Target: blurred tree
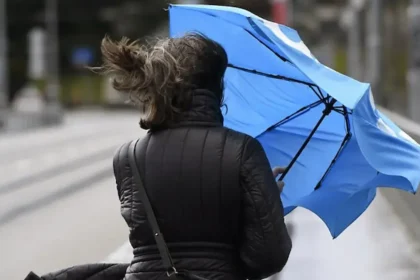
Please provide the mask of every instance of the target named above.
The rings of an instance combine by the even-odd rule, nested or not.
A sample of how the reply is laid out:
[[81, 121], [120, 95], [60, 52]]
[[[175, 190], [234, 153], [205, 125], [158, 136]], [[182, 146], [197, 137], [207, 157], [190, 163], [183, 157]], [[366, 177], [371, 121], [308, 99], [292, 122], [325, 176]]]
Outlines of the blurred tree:
[[[71, 62], [72, 51], [78, 47], [89, 47], [97, 51], [102, 37], [107, 33], [115, 37], [128, 36], [135, 38], [143, 37], [158, 27], [167, 18], [167, 14], [162, 10], [167, 7], [166, 1], [161, 0], [61, 0], [59, 4], [58, 18], [59, 22], [60, 48], [60, 68], [63, 73], [70, 73], [74, 71]], [[10, 68], [11, 66], [10, 85], [11, 99], [16, 91], [26, 82], [27, 42], [27, 34], [31, 28], [38, 26], [43, 27], [45, 23], [45, 0], [9, 0], [7, 3], [8, 25]]]

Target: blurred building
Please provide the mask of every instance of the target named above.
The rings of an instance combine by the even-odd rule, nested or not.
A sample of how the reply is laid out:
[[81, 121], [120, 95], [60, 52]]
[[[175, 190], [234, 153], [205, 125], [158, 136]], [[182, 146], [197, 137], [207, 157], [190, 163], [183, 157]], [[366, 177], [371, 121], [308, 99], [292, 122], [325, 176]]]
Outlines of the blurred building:
[[[126, 36], [133, 38], [142, 38], [154, 34], [167, 35], [167, 14], [164, 10], [168, 5], [166, 0], [61, 0], [59, 4], [58, 17], [59, 23], [60, 56], [59, 60], [62, 90], [61, 98], [65, 105], [74, 105], [85, 103], [97, 103], [101, 101], [103, 89], [101, 80], [80, 67], [78, 59], [85, 58], [91, 64], [99, 64], [99, 42], [106, 33], [115, 38]], [[339, 24], [345, 9], [351, 0], [183, 0], [218, 5], [227, 5], [241, 7], [267, 19], [275, 19], [274, 3], [287, 2], [287, 23], [298, 30], [307, 45], [321, 56], [329, 54], [323, 61], [331, 61], [332, 66], [342, 72], [346, 72], [347, 40], [348, 30]], [[45, 26], [45, 0], [7, 0], [10, 72], [10, 100], [27, 80], [27, 35], [31, 28]], [[404, 94], [406, 85], [408, 35], [407, 10], [408, 0], [382, 0], [385, 6], [383, 11], [384, 19], [383, 25], [387, 32], [383, 32], [384, 52], [384, 88], [390, 92]], [[368, 16], [366, 8], [360, 19], [360, 28], [361, 44], [365, 45], [365, 20]], [[364, 59], [365, 53], [364, 47], [361, 52]]]

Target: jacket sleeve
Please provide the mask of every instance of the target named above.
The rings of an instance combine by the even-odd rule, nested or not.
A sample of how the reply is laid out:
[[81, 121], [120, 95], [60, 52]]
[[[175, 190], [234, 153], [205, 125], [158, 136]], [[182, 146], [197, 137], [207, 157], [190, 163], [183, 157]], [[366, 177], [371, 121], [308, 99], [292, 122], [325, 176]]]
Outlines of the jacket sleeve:
[[266, 278], [281, 271], [288, 260], [292, 246], [291, 240], [284, 222], [284, 212], [278, 188], [272, 173], [270, 165], [266, 155], [261, 145], [256, 139], [249, 137], [246, 141], [242, 155], [242, 160], [240, 172], [242, 192], [243, 210], [243, 230], [240, 243], [240, 257], [243, 264], [247, 279], [261, 279]]
[[[116, 182], [118, 195], [120, 203], [120, 209], [122, 217], [123, 217], [130, 229], [138, 227], [141, 224], [148, 224], [142, 203], [138, 188], [134, 181], [129, 159], [129, 154], [130, 152], [129, 147], [132, 141], [130, 141], [119, 148], [116, 152], [113, 159], [113, 164], [114, 174]], [[139, 149], [140, 145], [146, 145], [148, 140], [147, 136], [140, 142], [138, 147], [139, 151], [147, 149]], [[139, 152], [138, 156], [143, 156], [143, 154]], [[142, 168], [140, 164], [138, 168]]]
[[113, 159], [113, 167], [114, 173], [120, 205], [121, 214], [130, 228], [133, 224], [133, 211], [132, 206], [135, 201], [135, 192], [134, 187], [132, 183], [132, 179], [131, 170], [128, 159], [129, 147], [129, 143], [124, 143], [116, 152]]
[[113, 160], [113, 168], [115, 180], [117, 187], [118, 196], [121, 201], [123, 189], [122, 188], [123, 179], [125, 171], [129, 166], [127, 164], [128, 160], [125, 158], [127, 158], [128, 150], [128, 145], [130, 144], [125, 143], [117, 149], [114, 155]]
[[74, 280], [89, 279], [118, 280], [123, 280], [129, 265], [128, 263], [115, 264], [99, 263], [94, 264], [90, 264], [74, 266], [51, 273], [46, 274], [41, 277], [32, 272], [27, 276], [26, 276], [25, 280]]

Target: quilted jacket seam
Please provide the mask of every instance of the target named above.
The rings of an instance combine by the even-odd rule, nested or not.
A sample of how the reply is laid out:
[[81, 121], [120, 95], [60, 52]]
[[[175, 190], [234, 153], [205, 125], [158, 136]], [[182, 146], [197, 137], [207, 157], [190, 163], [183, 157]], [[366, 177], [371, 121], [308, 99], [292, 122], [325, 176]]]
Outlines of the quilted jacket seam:
[[202, 146], [200, 152], [200, 178], [199, 182], [200, 198], [200, 208], [201, 216], [203, 217], [203, 176], [203, 170], [204, 151], [207, 142], [209, 131], [207, 128], [206, 132]]
[[[251, 193], [250, 188], [251, 187], [247, 184], [244, 185], [246, 185], [247, 193], [251, 198], [251, 201], [254, 203], [252, 204], [258, 216], [257, 218], [259, 226], [260, 226], [263, 237], [263, 240], [265, 240], [265, 237], [264, 228], [261, 221], [260, 216], [261, 218], [260, 212], [259, 212], [257, 207], [256, 206], [257, 204], [254, 198]], [[249, 177], [256, 186], [257, 184], [257, 182], [253, 176], [249, 176]], [[245, 165], [243, 165], [243, 167], [248, 174], [250, 170], [245, 167]], [[265, 198], [264, 199], [265, 201]]]
[[[267, 209], [269, 213], [270, 211], [269, 217], [269, 221], [273, 227], [275, 229], [276, 219], [274, 215], [272, 215], [272, 210], [270, 206], [272, 205], [268, 204], [267, 195], [265, 191], [261, 188], [259, 188], [260, 191], [264, 200], [264, 204], [267, 205], [265, 206], [271, 209]], [[279, 240], [279, 232], [278, 232], [275, 230], [274, 230], [275, 234], [277, 240]], [[250, 173], [248, 168], [247, 170], [244, 164], [244, 169], [246, 169], [248, 173]], [[255, 184], [256, 180], [252, 177], [251, 177]], [[263, 152], [265, 156], [265, 154], [264, 150], [261, 151]], [[263, 235], [264, 237], [264, 233], [263, 231]], [[263, 239], [266, 241], [268, 241], [264, 239], [266, 238]], [[258, 185], [257, 183], [256, 185]], [[254, 202], [255, 204], [255, 201]]]
[[114, 166], [114, 168], [117, 184], [117, 188], [119, 199], [121, 199], [122, 192], [121, 189], [121, 178], [120, 161], [121, 153], [123, 149], [124, 145], [120, 147], [117, 152], [117, 155], [116, 160], [117, 158], [116, 166]]
[[[133, 208], [134, 202], [134, 190], [135, 184], [134, 179], [133, 172], [130, 167], [130, 169], [129, 169], [131, 174], [130, 175], [131, 180], [130, 185], [131, 190], [130, 201], [130, 227], [133, 227], [133, 216], [134, 206]], [[129, 154], [130, 150], [128, 146], [128, 150], [126, 154], [126, 162], [129, 162]], [[135, 147], [134, 150], [135, 152]]]
[[[219, 188], [218, 192], [219, 198], [219, 203], [220, 201], [219, 207], [219, 209], [221, 205], [224, 209], [224, 202], [222, 198], [222, 189], [221, 191], [223, 176], [223, 163], [225, 152], [227, 137], [227, 132], [224, 133], [224, 138], [222, 146], [222, 152], [220, 157], [219, 168], [219, 184], [218, 188]], [[219, 219], [221, 219], [220, 217], [221, 211], [219, 211]]]

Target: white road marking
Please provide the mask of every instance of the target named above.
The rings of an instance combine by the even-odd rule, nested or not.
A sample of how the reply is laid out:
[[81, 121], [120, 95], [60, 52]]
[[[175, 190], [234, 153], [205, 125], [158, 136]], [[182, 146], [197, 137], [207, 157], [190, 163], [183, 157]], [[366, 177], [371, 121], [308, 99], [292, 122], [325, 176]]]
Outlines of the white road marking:
[[131, 262], [133, 256], [131, 244], [127, 241], [115, 251], [108, 256], [103, 262], [104, 263], [127, 263]]
[[31, 159], [27, 158], [25, 159], [18, 160], [15, 164], [16, 166], [16, 168], [18, 171], [24, 170], [30, 167], [33, 162]]
[[73, 156], [71, 155], [76, 154], [80, 153], [80, 149], [76, 148], [78, 147], [72, 146], [70, 147], [65, 148], [64, 153], [67, 156]]
[[52, 164], [58, 161], [59, 159], [59, 155], [56, 153], [49, 153], [44, 155], [46, 156], [43, 159], [46, 164]]

